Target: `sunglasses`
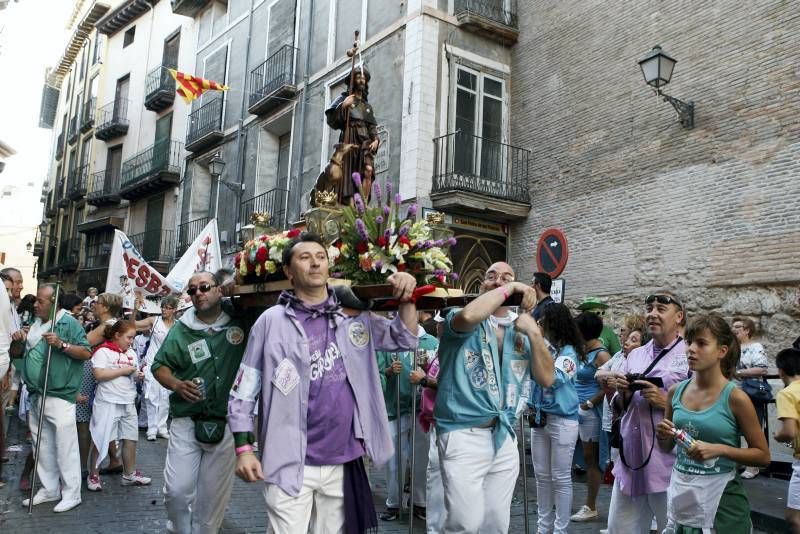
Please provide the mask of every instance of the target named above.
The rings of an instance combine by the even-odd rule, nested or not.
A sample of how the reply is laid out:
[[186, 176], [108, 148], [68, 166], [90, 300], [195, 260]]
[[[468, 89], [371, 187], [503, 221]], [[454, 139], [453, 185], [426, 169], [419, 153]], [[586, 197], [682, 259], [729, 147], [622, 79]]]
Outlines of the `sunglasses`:
[[217, 287], [216, 285], [206, 284], [201, 284], [196, 287], [193, 286], [188, 288], [186, 292], [190, 296], [194, 296], [199, 290], [201, 293], [205, 293], [209, 292], [212, 288]]
[[657, 294], [647, 296], [645, 300], [645, 304], [651, 304], [654, 302], [665, 305], [673, 304], [682, 310], [682, 304], [676, 299], [670, 296], [666, 295], [661, 295]]

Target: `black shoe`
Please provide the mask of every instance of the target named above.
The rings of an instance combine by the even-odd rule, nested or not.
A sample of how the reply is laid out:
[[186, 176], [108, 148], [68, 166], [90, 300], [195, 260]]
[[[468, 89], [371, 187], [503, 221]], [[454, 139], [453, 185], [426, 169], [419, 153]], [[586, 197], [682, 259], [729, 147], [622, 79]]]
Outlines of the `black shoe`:
[[423, 521], [426, 521], [426, 507], [414, 505], [413, 507], [413, 511], [414, 517]]
[[379, 519], [383, 521], [396, 521], [399, 517], [399, 508], [386, 508], [386, 510], [379, 515]]

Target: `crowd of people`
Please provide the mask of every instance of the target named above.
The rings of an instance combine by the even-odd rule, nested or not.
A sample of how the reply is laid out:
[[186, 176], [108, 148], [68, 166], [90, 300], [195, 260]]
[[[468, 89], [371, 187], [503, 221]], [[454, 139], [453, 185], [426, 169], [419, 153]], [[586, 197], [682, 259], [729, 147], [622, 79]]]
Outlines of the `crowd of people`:
[[[643, 299], [640, 313], [625, 316], [617, 330], [606, 320], [607, 303], [589, 296], [574, 309], [550, 299], [550, 276], [536, 272], [530, 285], [521, 282], [510, 265], [499, 261], [485, 271], [479, 295], [464, 306], [429, 312], [415, 308], [415, 277], [401, 271], [387, 277], [399, 306], [393, 318], [373, 312], [346, 287], [329, 285], [327, 248], [319, 236], [303, 232], [286, 247], [281, 263], [292, 287], [253, 322], [235, 311], [225, 295], [224, 273], [196, 272], [186, 286], [193, 306], [180, 311], [175, 297], [163, 298], [160, 314], [146, 317], [122, 308], [121, 296], [90, 289], [85, 299], [45, 284], [23, 299], [20, 271], [8, 268], [1, 272], [8, 291], [0, 296], [0, 389], [29, 426], [33, 442], [39, 441], [38, 482], [32, 505], [58, 501], [53, 511], [66, 512], [81, 503], [81, 490], [102, 491], [106, 474], [120, 473], [121, 485], [148, 485], [151, 479], [135, 468], [140, 428], [148, 440], [167, 439], [163, 492], [169, 533], [218, 532], [236, 477], [262, 485], [267, 519], [274, 533], [376, 532], [382, 522], [397, 521], [404, 507], [432, 533], [503, 533], [509, 531], [511, 503], [520, 470], [520, 436], [528, 422], [539, 534], [569, 532], [571, 523], [606, 519], [608, 533], [750, 532], [749, 499], [740, 478], [753, 478], [771, 459], [763, 424], [771, 389], [765, 378], [769, 364], [751, 318], [735, 317], [730, 323], [717, 314], [688, 314], [681, 298], [671, 290], [657, 290]], [[794, 447], [795, 460], [785, 514], [795, 532], [800, 534], [800, 345], [780, 351], [775, 361], [786, 388], [777, 393], [779, 427], [773, 438]], [[387, 492], [384, 510], [376, 513], [366, 460], [384, 468]], [[577, 463], [586, 471], [587, 500], [573, 504], [573, 475]], [[613, 484], [608, 512], [598, 509], [597, 496], [604, 479]], [[28, 491], [34, 457], [29, 456], [20, 487]], [[43, 368], [51, 361], [46, 390]]]

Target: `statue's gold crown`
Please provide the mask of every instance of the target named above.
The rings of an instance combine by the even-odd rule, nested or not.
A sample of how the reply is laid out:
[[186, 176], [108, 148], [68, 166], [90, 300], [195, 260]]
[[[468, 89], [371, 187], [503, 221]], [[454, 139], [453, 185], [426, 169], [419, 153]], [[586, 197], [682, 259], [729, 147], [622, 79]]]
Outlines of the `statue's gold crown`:
[[445, 220], [445, 214], [440, 212], [431, 212], [426, 215], [426, 222], [429, 224], [444, 224]]
[[261, 226], [267, 226], [271, 218], [271, 214], [266, 211], [261, 212], [255, 212], [251, 215], [250, 220], [251, 224]]
[[335, 191], [315, 191], [315, 201], [316, 206], [334, 206], [337, 204], [338, 196]]

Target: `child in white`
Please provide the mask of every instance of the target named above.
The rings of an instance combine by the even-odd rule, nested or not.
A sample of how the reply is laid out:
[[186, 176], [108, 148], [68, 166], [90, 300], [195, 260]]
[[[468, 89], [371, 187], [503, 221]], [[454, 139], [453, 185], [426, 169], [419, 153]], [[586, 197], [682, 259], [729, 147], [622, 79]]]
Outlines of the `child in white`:
[[112, 326], [107, 326], [104, 335], [106, 341], [96, 347], [91, 360], [95, 377], [98, 382], [90, 425], [92, 445], [89, 457], [89, 464], [90, 473], [87, 479], [87, 486], [90, 491], [98, 491], [102, 489], [99, 473], [99, 466], [107, 454], [109, 442], [118, 439], [122, 441], [123, 468], [122, 485], [148, 485], [152, 480], [135, 470], [136, 444], [138, 437], [138, 419], [135, 406], [136, 390], [135, 380], [141, 380], [142, 375], [138, 367], [138, 357], [132, 345], [136, 334], [136, 325], [131, 321], [120, 320]]

